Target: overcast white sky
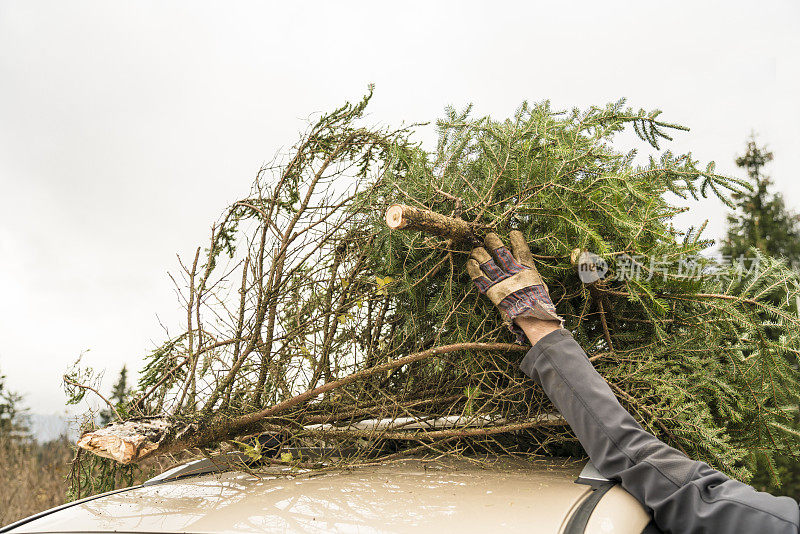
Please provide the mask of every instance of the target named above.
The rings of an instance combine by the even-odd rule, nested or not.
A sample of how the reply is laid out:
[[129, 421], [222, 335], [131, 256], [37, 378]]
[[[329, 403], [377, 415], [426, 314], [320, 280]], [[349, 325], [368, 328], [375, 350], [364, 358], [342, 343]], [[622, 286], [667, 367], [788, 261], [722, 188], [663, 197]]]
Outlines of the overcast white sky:
[[[377, 84], [370, 120], [394, 125], [437, 118], [445, 105], [474, 103], [478, 113], [506, 116], [523, 100], [551, 99], [556, 106], [588, 106], [627, 96], [632, 106], [664, 109], [664, 118], [691, 126], [691, 133], [680, 134], [671, 148], [717, 162], [719, 171], [735, 173], [733, 159], [754, 129], [776, 154], [771, 173], [790, 205], [800, 209], [800, 64], [800, 5], [796, 2], [401, 2], [79, 2], [0, 1], [0, 370], [36, 413], [51, 413], [65, 409], [59, 376], [81, 351], [90, 350], [84, 362], [108, 370], [104, 387], [108, 389], [123, 363], [137, 370], [142, 355], [164, 337], [155, 314], [174, 327], [181, 320], [167, 271], [177, 272], [176, 253], [186, 255], [207, 238], [209, 225], [229, 202], [246, 192], [259, 165], [293, 144], [309, 115], [360, 97], [370, 82]], [[719, 237], [724, 233], [724, 209], [714, 200], [696, 205], [684, 222], [710, 221], [708, 236]], [[421, 140], [433, 140], [430, 128], [419, 131]]]

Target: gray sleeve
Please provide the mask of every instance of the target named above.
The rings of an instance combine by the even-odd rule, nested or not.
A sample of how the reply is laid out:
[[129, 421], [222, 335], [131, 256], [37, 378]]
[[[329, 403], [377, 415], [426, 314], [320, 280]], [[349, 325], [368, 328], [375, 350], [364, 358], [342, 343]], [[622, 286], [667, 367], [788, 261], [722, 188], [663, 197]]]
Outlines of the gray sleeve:
[[666, 532], [679, 533], [710, 532], [722, 534], [733, 533], [798, 533], [800, 516], [797, 503], [789, 497], [776, 497], [729, 478], [705, 463], [692, 460], [644, 430], [619, 403], [605, 380], [598, 374], [582, 349], [567, 330], [561, 329], [545, 336], [525, 355], [520, 367], [523, 372], [538, 382], [573, 430], [596, 467], [607, 478], [620, 481], [622, 486], [652, 512], [656, 524]]

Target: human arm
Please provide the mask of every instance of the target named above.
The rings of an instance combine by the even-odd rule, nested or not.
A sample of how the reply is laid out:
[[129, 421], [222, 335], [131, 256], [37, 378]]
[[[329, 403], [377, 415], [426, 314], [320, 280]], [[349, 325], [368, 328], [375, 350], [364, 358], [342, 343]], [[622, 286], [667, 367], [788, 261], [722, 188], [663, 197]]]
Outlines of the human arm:
[[797, 502], [787, 497], [775, 497], [732, 479], [703, 462], [695, 461], [646, 432], [620, 404], [607, 383], [594, 368], [583, 350], [567, 330], [555, 328], [551, 325], [529, 325], [523, 328], [527, 335], [530, 331], [533, 346], [523, 359], [520, 367], [523, 372], [538, 382], [560, 413], [567, 421], [596, 467], [607, 478], [620, 481], [621, 485], [651, 511], [658, 526], [666, 532], [762, 533], [773, 532], [797, 533], [800, 519]]
[[[607, 478], [620, 481], [621, 485], [651, 511], [658, 526], [666, 532], [712, 532], [716, 533], [753, 532], [797, 533], [800, 514], [797, 503], [788, 497], [774, 497], [728, 477], [705, 463], [689, 459], [686, 455], [662, 442], [641, 427], [620, 404], [606, 381], [596, 370], [581, 347], [557, 320], [543, 320], [516, 308], [513, 327], [527, 338], [533, 346], [521, 362], [520, 369], [539, 384], [568, 423], [598, 470]], [[537, 305], [546, 308], [553, 306], [543, 282], [535, 291], [524, 291], [527, 296], [544, 295], [547, 301]], [[489, 277], [492, 269], [485, 270], [480, 264], [481, 274]], [[469, 273], [475, 279], [477, 274], [473, 265]], [[511, 277], [500, 275], [501, 282]], [[508, 317], [508, 313], [498, 304], [501, 311]], [[504, 263], [497, 259], [495, 266]]]

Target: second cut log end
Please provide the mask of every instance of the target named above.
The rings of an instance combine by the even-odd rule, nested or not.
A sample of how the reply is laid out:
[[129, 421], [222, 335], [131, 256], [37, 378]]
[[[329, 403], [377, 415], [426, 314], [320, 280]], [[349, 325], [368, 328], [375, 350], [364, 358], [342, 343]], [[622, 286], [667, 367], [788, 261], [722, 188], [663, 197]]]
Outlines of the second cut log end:
[[394, 204], [387, 209], [385, 215], [385, 220], [390, 229], [401, 229], [405, 227], [407, 223], [403, 216], [403, 206], [399, 204]]

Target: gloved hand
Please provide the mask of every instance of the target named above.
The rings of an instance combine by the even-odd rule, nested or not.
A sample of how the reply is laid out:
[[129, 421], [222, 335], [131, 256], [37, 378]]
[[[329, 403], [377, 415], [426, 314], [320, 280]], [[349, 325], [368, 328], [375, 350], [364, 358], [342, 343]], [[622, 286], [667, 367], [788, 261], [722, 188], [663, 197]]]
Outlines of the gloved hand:
[[548, 292], [547, 288], [535, 266], [532, 255], [522, 233], [515, 230], [510, 233], [510, 237], [513, 255], [495, 233], [489, 233], [485, 238], [485, 246], [473, 249], [467, 262], [467, 269], [473, 281], [481, 292], [487, 295], [500, 310], [504, 320], [516, 337], [518, 342], [523, 343], [526, 339], [524, 332], [513, 320], [518, 317], [531, 317], [544, 320], [557, 321], [563, 325], [563, 319], [557, 314]]

